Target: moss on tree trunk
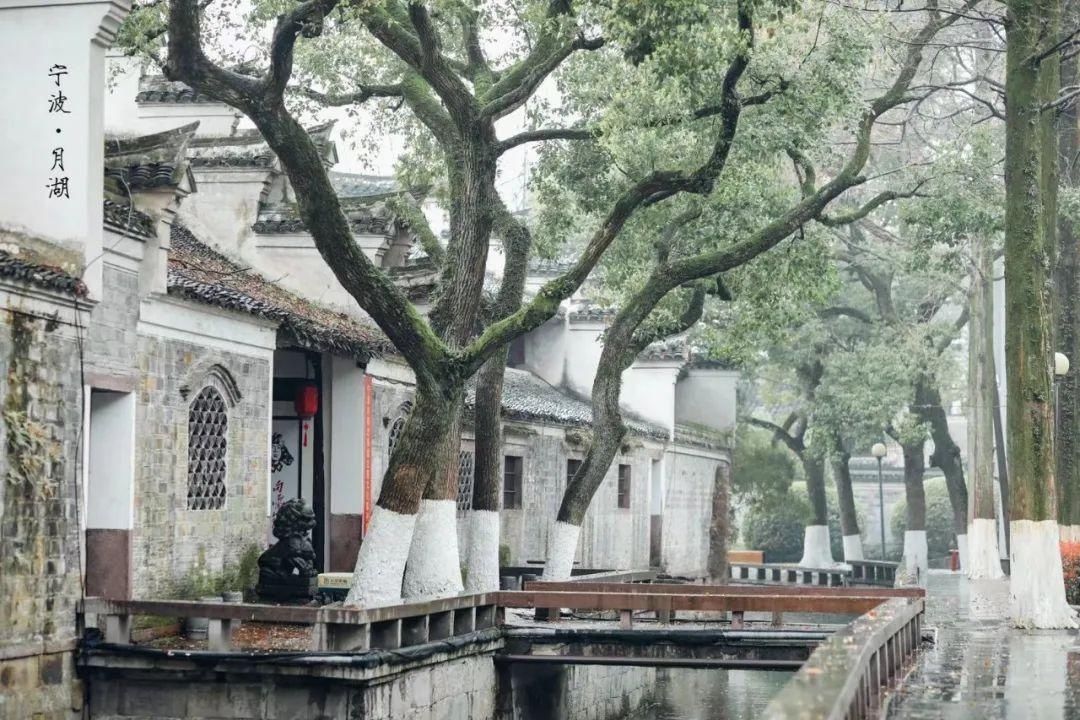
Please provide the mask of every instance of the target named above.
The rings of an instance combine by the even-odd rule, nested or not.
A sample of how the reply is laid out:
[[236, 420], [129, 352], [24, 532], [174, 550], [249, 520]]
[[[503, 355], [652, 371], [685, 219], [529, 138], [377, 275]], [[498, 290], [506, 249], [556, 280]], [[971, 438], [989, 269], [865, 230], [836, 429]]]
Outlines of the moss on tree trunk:
[[1005, 285], [1006, 297], [1007, 433], [1010, 474], [1010, 520], [1057, 520], [1052, 391], [1053, 317], [1050, 288], [1056, 221], [1056, 140], [1052, 114], [1043, 108], [1055, 100], [1058, 90], [1059, 63], [1057, 50], [1042, 56], [1060, 33], [1060, 0], [1014, 0], [1008, 4], [1009, 20], [1006, 66], [1006, 142]]

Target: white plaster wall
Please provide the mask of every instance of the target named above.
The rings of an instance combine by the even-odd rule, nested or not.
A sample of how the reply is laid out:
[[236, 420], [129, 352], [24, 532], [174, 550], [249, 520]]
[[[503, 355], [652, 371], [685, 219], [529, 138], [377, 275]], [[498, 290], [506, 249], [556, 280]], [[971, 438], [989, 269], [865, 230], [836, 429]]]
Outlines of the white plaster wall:
[[557, 386], [562, 385], [568, 333], [565, 321], [560, 319], [553, 319], [525, 336], [525, 367], [549, 384]]
[[623, 379], [621, 403], [623, 407], [668, 430], [670, 436], [674, 431], [675, 419], [675, 386], [681, 363], [659, 363], [652, 362], [636, 364], [623, 373]]
[[333, 357], [331, 370], [330, 427], [329, 437], [333, 439], [330, 450], [330, 513], [357, 514], [363, 511], [363, 477], [364, 397], [363, 393], [364, 371], [351, 359]]
[[565, 342], [564, 375], [566, 386], [575, 392], [587, 397], [591, 394], [592, 385], [603, 348], [600, 338], [605, 326], [600, 323], [568, 323]]
[[[4, 174], [18, 181], [7, 183], [0, 197], [0, 224], [35, 236], [83, 248], [87, 266], [84, 276], [92, 297], [101, 297], [103, 116], [104, 52], [131, 2], [88, 2], [81, 4], [47, 4], [28, 0], [13, 8], [11, 2], [0, 7], [0, 45], [9, 59], [0, 74], [0, 137], [0, 157], [4, 157]], [[68, 177], [68, 197], [50, 198], [47, 186], [56, 177]], [[62, 91], [68, 113], [49, 113], [50, 96]], [[60, 87], [48, 73], [53, 65], [65, 65], [67, 74], [60, 78]], [[63, 170], [53, 169], [53, 149], [63, 148]]]
[[87, 507], [86, 528], [131, 529], [133, 524], [134, 486], [135, 394], [127, 393], [94, 391], [90, 395], [90, 421], [88, 450]]
[[726, 370], [692, 368], [687, 371], [686, 377], [676, 383], [675, 412], [675, 421], [702, 424], [720, 431], [734, 429], [736, 420], [736, 389], [739, 376], [737, 372]]
[[[111, 133], [148, 134], [175, 128], [199, 119], [198, 135], [229, 135], [241, 112], [223, 103], [137, 103], [136, 98], [139, 91], [139, 82], [143, 67], [139, 59], [128, 57], [118, 50], [110, 50], [107, 60], [104, 127]], [[240, 123], [240, 127], [250, 127], [251, 123], [244, 118]], [[155, 73], [154, 68], [148, 68], [149, 73]]]
[[698, 575], [707, 568], [709, 533], [715, 471], [720, 462], [729, 462], [728, 455], [685, 446], [671, 446], [664, 455], [665, 477], [661, 556], [664, 569], [671, 574]]
[[191, 228], [199, 238], [228, 255], [242, 258], [258, 267], [258, 256], [251, 246], [252, 226], [256, 219], [262, 194], [268, 189], [272, 173], [266, 168], [193, 168], [198, 191], [188, 197], [182, 205], [178, 214], [181, 222]]

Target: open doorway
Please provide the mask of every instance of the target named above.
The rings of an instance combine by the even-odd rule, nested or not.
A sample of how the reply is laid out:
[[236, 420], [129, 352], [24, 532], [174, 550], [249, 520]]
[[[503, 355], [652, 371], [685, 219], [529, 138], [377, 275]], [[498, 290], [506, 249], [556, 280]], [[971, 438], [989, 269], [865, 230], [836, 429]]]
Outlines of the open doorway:
[[131, 565], [131, 530], [133, 525], [134, 491], [135, 398], [132, 393], [90, 389], [86, 436], [88, 440], [85, 494], [86, 520], [85, 538], [86, 558], [86, 595], [125, 600], [131, 597], [132, 588]]

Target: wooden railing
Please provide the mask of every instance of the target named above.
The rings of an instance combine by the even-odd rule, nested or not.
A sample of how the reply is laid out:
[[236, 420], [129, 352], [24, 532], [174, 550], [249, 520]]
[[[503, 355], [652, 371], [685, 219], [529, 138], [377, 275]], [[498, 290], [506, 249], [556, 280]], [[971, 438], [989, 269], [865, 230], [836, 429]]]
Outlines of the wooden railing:
[[[618, 611], [623, 628], [632, 628], [634, 612], [654, 612], [661, 622], [670, 621], [675, 611], [714, 612], [731, 612], [732, 628], [743, 628], [745, 612], [771, 613], [773, 625], [781, 625], [784, 612], [843, 614], [861, 614], [869, 611], [890, 598], [922, 598], [926, 592], [920, 588], [891, 589], [877, 588], [842, 588], [777, 586], [761, 587], [726, 585], [596, 583], [586, 581], [528, 582], [524, 592], [500, 592], [500, 604], [505, 607], [546, 609], [595, 610]], [[541, 620], [551, 615], [538, 613]]]
[[769, 704], [761, 717], [767, 720], [786, 720], [790, 718], [804, 718], [808, 720], [860, 720], [876, 716], [884, 690], [892, 683], [897, 681], [914, 656], [920, 641], [924, 600], [918, 597], [888, 599], [872, 611], [864, 614], [823, 642], [795, 675]]

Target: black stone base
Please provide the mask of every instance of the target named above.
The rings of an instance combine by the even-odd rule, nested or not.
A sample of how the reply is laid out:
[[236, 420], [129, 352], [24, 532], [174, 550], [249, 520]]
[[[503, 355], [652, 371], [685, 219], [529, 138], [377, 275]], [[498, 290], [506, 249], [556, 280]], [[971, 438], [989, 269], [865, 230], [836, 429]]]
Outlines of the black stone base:
[[285, 583], [268, 583], [260, 582], [256, 587], [256, 592], [260, 599], [283, 601], [305, 601], [310, 600], [315, 596], [317, 589], [317, 578], [301, 578]]

